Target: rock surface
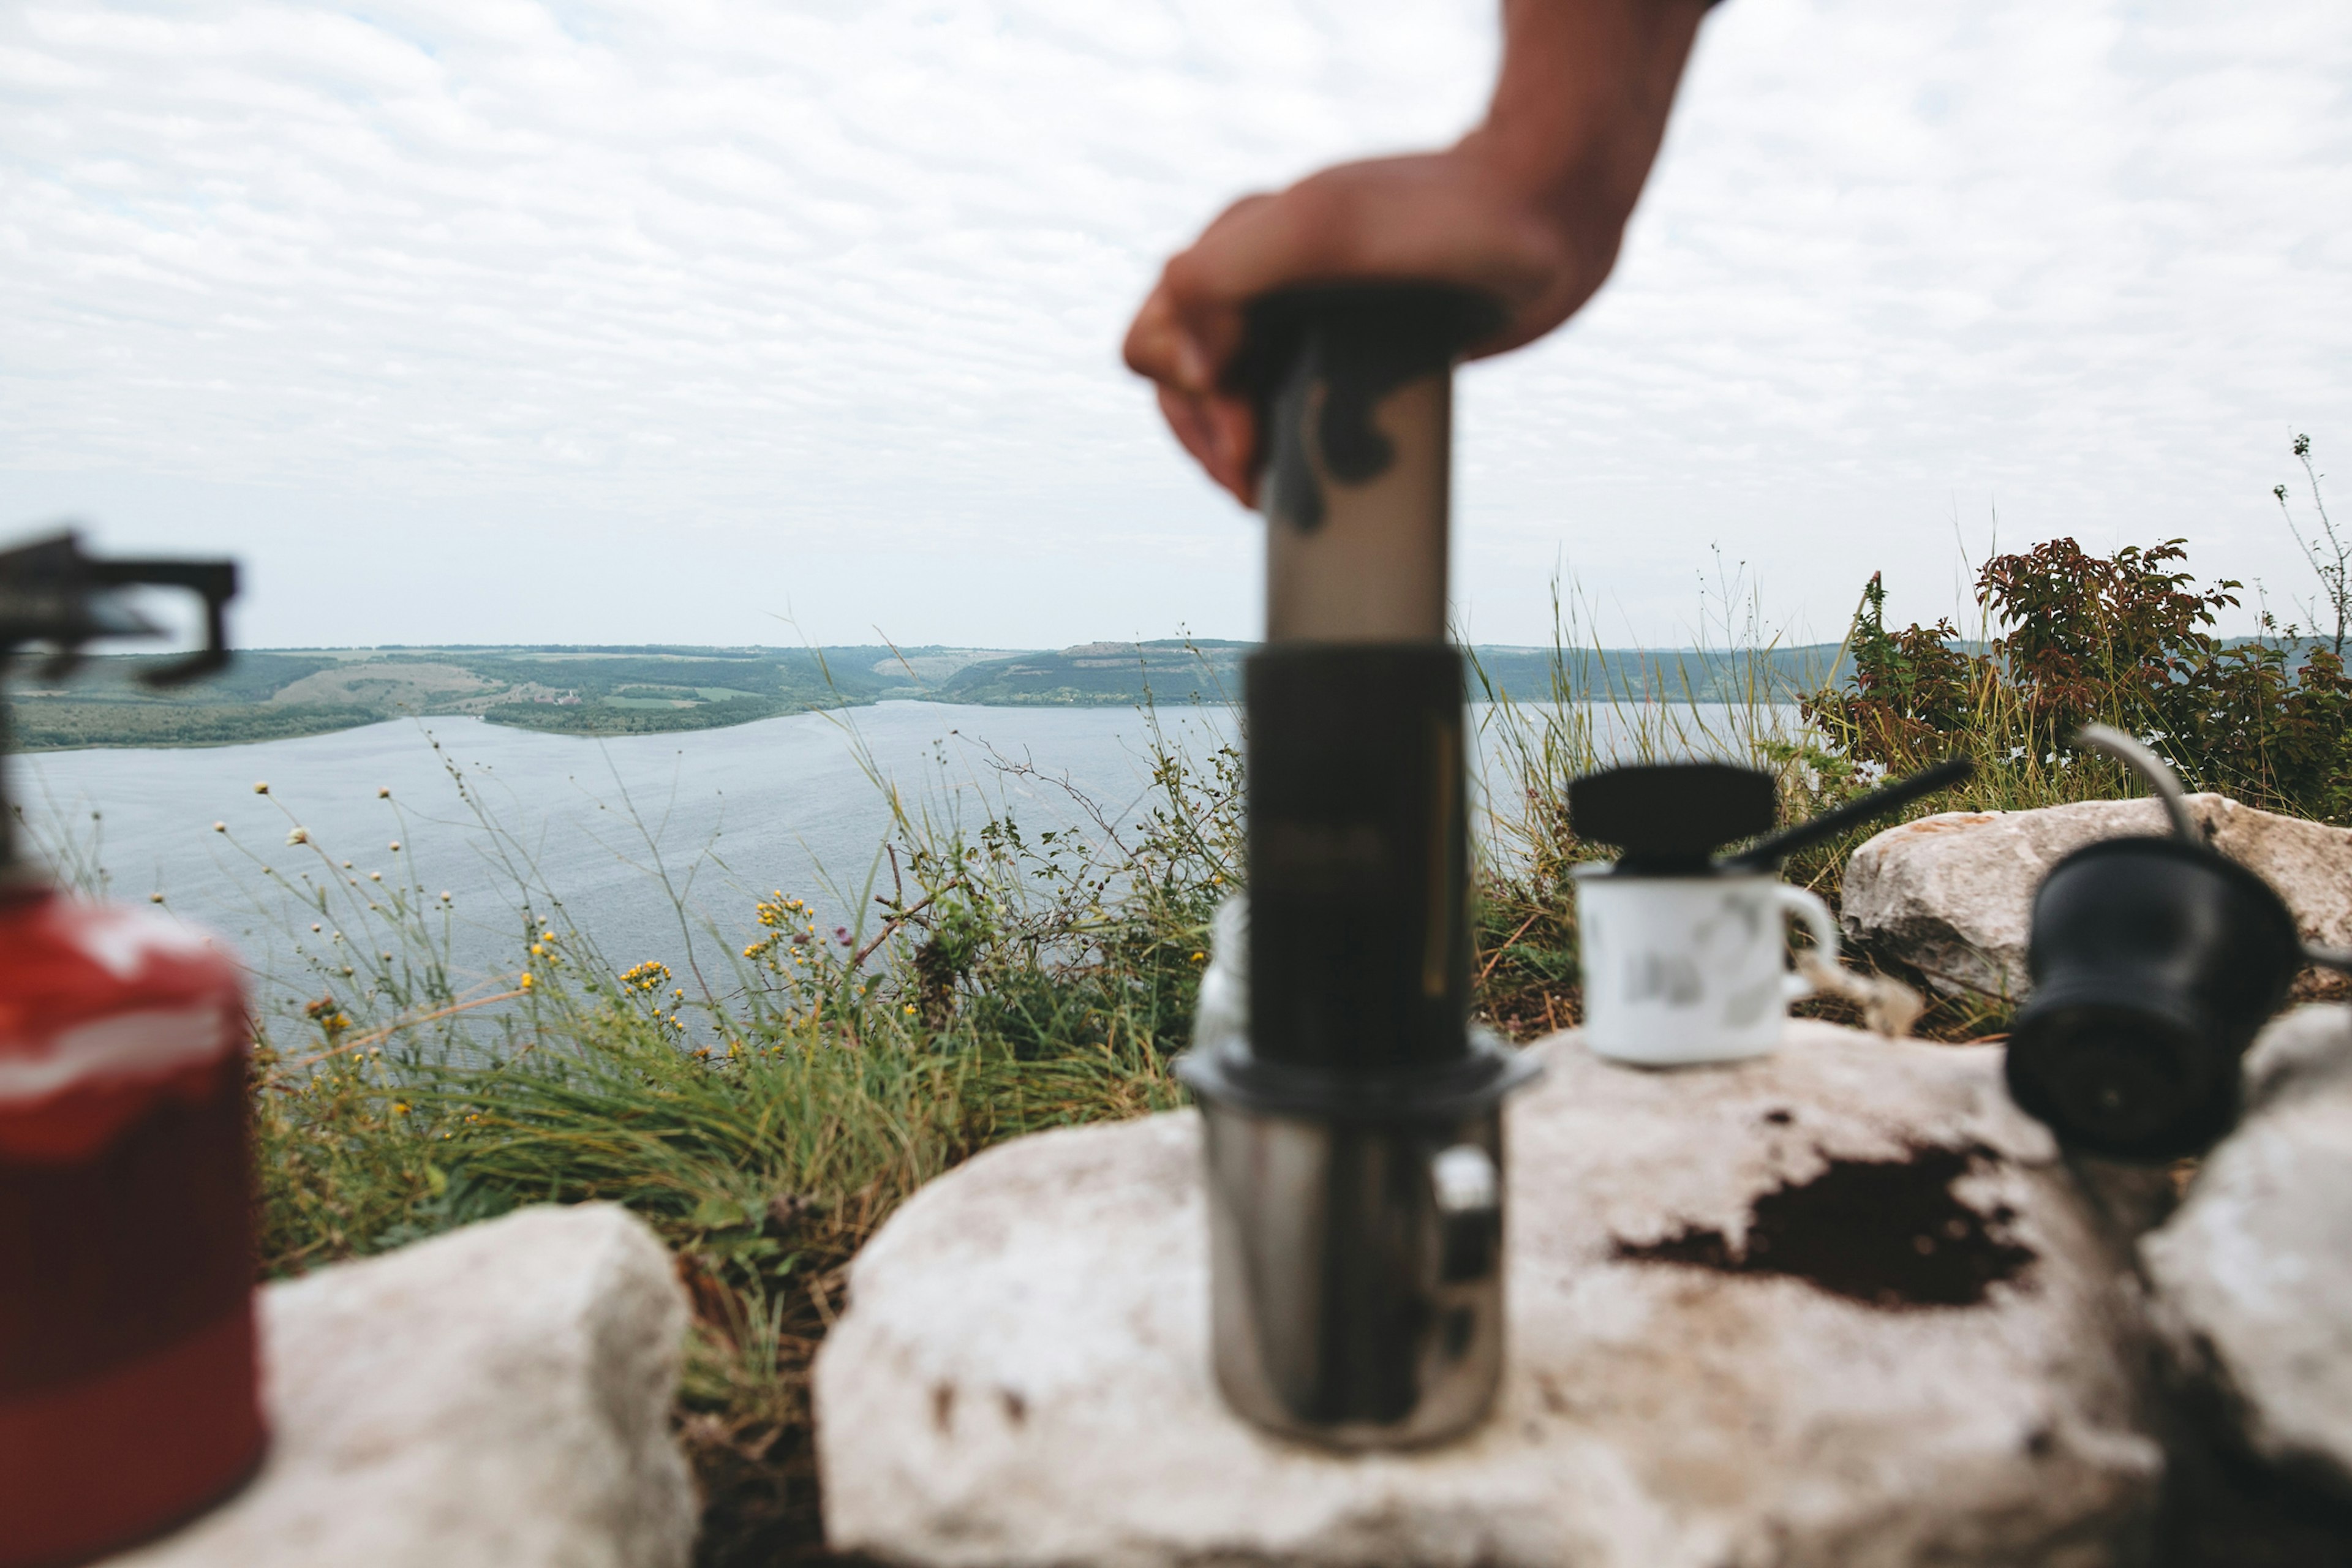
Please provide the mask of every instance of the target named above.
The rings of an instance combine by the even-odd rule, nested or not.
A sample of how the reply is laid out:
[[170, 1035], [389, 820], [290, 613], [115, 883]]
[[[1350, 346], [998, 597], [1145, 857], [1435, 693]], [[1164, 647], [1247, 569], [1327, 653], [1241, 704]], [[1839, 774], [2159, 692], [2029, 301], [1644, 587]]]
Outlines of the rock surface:
[[331, 1268], [264, 1291], [261, 1316], [272, 1448], [261, 1471], [239, 1496], [170, 1537], [109, 1562], [124, 1568], [677, 1568], [688, 1561], [697, 1512], [690, 1477], [667, 1427], [688, 1310], [667, 1252], [643, 1224], [613, 1205], [530, 1208], [368, 1260]]
[[[1855, 850], [1844, 872], [1840, 912], [1848, 936], [1909, 965], [1948, 994], [1972, 993], [2019, 999], [2028, 989], [2027, 947], [2032, 898], [2048, 868], [2074, 849], [2105, 837], [2164, 835], [2169, 827], [2159, 802], [2142, 800], [2079, 803], [2021, 812], [1946, 813], [1920, 818], [1878, 834]], [[2306, 939], [2332, 946], [2352, 946], [2352, 831], [2262, 811], [2212, 793], [2188, 796], [2192, 813], [2215, 847], [2263, 877], [2293, 910]]]
[[1269, 1438], [1226, 1414], [1210, 1381], [1198, 1123], [1191, 1111], [1023, 1139], [981, 1156], [918, 1194], [858, 1257], [848, 1310], [815, 1364], [819, 1458], [831, 1543], [895, 1563], [940, 1565], [1479, 1564], [1490, 1568], [1702, 1568], [1771, 1564], [2093, 1565], [2134, 1561], [2161, 1471], [2121, 1345], [2134, 1322], [2046, 1133], [2007, 1103], [1996, 1049], [1895, 1044], [1819, 1023], [1797, 1023], [1773, 1058], [1665, 1074], [1602, 1064], [1566, 1035], [1539, 1046], [1550, 1071], [1510, 1107], [1510, 1363], [1495, 1417], [1465, 1441], [1424, 1452], [1348, 1458]]
[[2242, 1124], [2207, 1157], [2183, 1205], [2160, 1229], [2141, 1239], [2141, 1257], [2155, 1294], [2155, 1318], [2181, 1371], [2219, 1397], [2248, 1449], [2293, 1474], [2352, 1498], [2352, 1008], [2311, 1005], [2279, 1019], [2261, 1037], [2247, 1060], [2249, 1106]]

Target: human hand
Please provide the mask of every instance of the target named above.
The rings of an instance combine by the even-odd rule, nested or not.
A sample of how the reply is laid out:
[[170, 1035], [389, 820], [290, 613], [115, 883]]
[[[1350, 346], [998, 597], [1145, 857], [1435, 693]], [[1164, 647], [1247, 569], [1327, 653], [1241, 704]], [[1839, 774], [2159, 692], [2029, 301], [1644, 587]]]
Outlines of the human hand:
[[1461, 284], [1487, 293], [1506, 310], [1506, 326], [1471, 350], [1474, 358], [1517, 348], [1565, 321], [1605, 280], [1661, 139], [1676, 85], [1706, 0], [1505, 0], [1505, 62], [1487, 120], [1448, 151], [1340, 164], [1273, 195], [1246, 196], [1218, 216], [1191, 247], [1171, 258], [1131, 325], [1123, 349], [1128, 365], [1157, 384], [1160, 405], [1176, 437], [1216, 481], [1246, 505], [1255, 505], [1259, 460], [1255, 412], [1250, 395], [1228, 381], [1244, 337], [1244, 309], [1253, 299], [1286, 287], [1365, 279]]

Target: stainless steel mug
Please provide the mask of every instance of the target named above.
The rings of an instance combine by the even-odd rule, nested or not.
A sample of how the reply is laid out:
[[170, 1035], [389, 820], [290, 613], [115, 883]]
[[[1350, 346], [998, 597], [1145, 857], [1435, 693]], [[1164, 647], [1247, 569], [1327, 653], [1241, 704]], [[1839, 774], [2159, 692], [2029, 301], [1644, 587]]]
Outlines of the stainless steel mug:
[[1230, 1405], [1262, 1426], [1339, 1447], [1403, 1447], [1441, 1439], [1475, 1424], [1488, 1408], [1504, 1360], [1500, 1104], [1444, 1116], [1365, 1122], [1266, 1112], [1212, 1102], [1205, 1120], [1212, 1256], [1213, 1329], [1215, 1378]]

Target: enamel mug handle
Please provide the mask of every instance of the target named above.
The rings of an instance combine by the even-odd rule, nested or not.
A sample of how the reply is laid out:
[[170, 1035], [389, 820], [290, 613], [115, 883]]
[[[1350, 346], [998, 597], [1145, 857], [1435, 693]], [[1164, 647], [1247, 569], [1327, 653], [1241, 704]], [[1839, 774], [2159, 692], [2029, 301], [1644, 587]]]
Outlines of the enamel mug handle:
[[[1811, 891], [1785, 883], [1775, 883], [1772, 888], [1773, 900], [1786, 913], [1792, 914], [1803, 921], [1815, 943], [1813, 959], [1833, 966], [1838, 963], [1841, 950], [1839, 925], [1825, 902]], [[1783, 999], [1791, 1002], [1811, 995], [1817, 987], [1800, 971], [1791, 971], [1783, 977]]]

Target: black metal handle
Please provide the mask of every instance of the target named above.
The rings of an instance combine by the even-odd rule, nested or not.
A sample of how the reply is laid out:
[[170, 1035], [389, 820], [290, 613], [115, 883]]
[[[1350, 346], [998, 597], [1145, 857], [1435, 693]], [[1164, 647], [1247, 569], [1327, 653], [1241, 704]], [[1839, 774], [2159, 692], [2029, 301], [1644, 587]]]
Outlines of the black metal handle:
[[1724, 864], [1739, 868], [1769, 869], [1796, 850], [1821, 842], [1970, 777], [1974, 771], [1973, 760], [1964, 756], [1946, 760], [1812, 819], [1768, 837], [1740, 854], [1724, 858]]
[[106, 637], [161, 636], [162, 629], [132, 608], [121, 590], [143, 585], [187, 589], [200, 595], [205, 606], [204, 645], [188, 658], [142, 674], [142, 682], [154, 686], [182, 683], [223, 668], [229, 659], [224, 609], [239, 587], [236, 563], [225, 560], [197, 561], [151, 558], [98, 559], [84, 552], [78, 534], [68, 531], [0, 552], [0, 658], [28, 643], [48, 644], [57, 650], [48, 666], [59, 674], [74, 665], [85, 642]]
[[111, 587], [147, 585], [184, 588], [198, 594], [205, 605], [205, 644], [197, 652], [162, 668], [142, 673], [143, 683], [158, 687], [184, 683], [226, 667], [231, 655], [226, 638], [225, 608], [239, 589], [237, 564], [231, 560], [191, 561], [146, 558], [90, 562], [92, 580]]

